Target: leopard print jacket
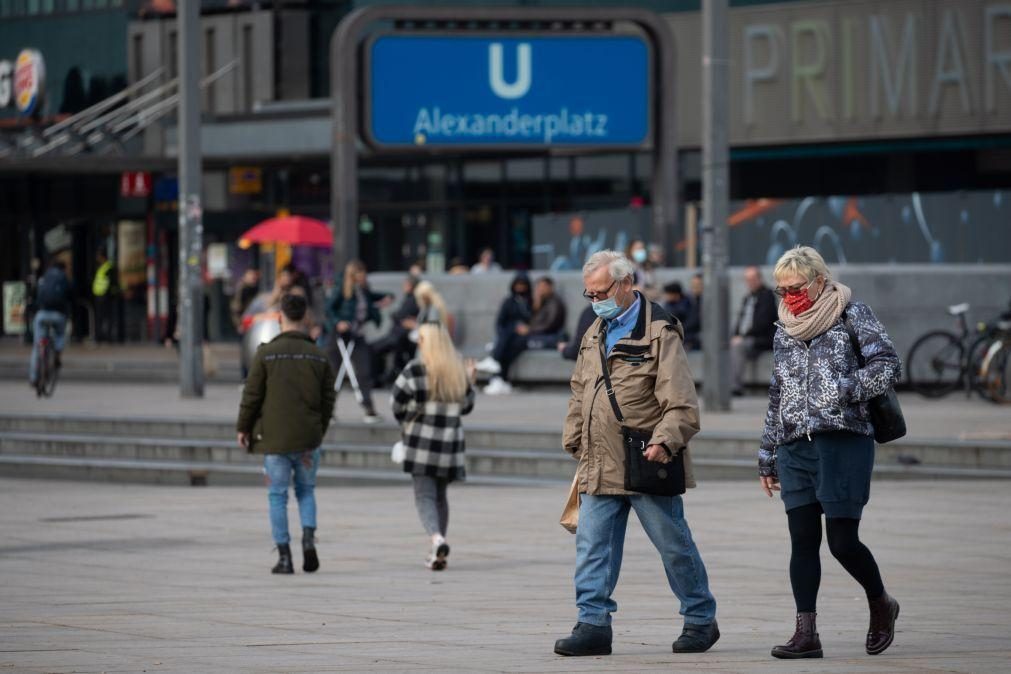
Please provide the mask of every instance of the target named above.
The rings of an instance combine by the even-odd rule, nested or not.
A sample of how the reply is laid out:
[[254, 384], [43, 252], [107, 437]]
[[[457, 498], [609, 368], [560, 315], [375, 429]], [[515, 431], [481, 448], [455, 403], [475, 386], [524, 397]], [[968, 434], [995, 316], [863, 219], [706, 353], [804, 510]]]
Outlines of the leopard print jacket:
[[847, 331], [841, 319], [826, 332], [808, 342], [803, 342], [788, 335], [782, 325], [778, 324], [773, 347], [774, 368], [769, 393], [769, 404], [759, 454], [759, 473], [763, 476], [776, 476], [776, 452], [778, 447], [804, 437], [831, 431], [845, 431], [873, 437], [867, 401], [889, 390], [898, 379], [901, 365], [893, 344], [882, 325], [867, 305], [851, 301], [844, 314], [856, 333], [865, 361], [865, 367], [860, 368]]

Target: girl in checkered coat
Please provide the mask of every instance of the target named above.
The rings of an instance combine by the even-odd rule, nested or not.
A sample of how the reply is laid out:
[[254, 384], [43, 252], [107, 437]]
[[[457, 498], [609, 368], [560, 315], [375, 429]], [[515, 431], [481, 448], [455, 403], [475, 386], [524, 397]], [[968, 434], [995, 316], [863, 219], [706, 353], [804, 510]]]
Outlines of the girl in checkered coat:
[[455, 349], [446, 329], [438, 323], [424, 323], [419, 328], [418, 355], [409, 362], [397, 379], [393, 388], [392, 411], [402, 428], [402, 441], [405, 447], [404, 471], [413, 475], [416, 508], [424, 528], [431, 538], [431, 552], [425, 565], [432, 570], [445, 570], [449, 547], [445, 540], [449, 515], [447, 487], [451, 481], [465, 479], [465, 445], [461, 417], [473, 409], [475, 395], [473, 384], [476, 373], [473, 363], [465, 363]]

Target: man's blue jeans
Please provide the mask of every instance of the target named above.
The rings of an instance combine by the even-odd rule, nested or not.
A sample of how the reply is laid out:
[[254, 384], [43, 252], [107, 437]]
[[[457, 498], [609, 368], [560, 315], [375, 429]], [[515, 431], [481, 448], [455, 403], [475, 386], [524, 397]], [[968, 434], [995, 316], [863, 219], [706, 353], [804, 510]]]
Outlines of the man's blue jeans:
[[57, 353], [61, 353], [64, 347], [66, 327], [67, 320], [65, 315], [59, 311], [39, 310], [35, 316], [33, 324], [33, 347], [30, 359], [29, 381], [34, 384], [38, 378], [39, 344], [44, 333], [43, 323], [48, 322], [54, 326], [47, 331], [52, 337], [54, 346]]
[[287, 513], [288, 487], [294, 474], [295, 496], [297, 500], [302, 527], [316, 527], [316, 505], [314, 491], [317, 471], [322, 451], [318, 448], [314, 450], [284, 454], [267, 454], [264, 459], [264, 468], [267, 479], [272, 533], [275, 544], [284, 545], [290, 542]]
[[595, 496], [582, 494], [576, 538], [577, 555], [575, 581], [579, 622], [600, 626], [610, 625], [612, 613], [617, 610], [617, 604], [611, 597], [617, 584], [621, 566], [625, 533], [630, 509], [634, 509], [647, 535], [660, 554], [670, 587], [681, 603], [680, 612], [687, 624], [710, 624], [715, 620], [716, 602], [709, 590], [707, 573], [684, 516], [681, 496], [670, 497], [641, 494], [626, 496]]

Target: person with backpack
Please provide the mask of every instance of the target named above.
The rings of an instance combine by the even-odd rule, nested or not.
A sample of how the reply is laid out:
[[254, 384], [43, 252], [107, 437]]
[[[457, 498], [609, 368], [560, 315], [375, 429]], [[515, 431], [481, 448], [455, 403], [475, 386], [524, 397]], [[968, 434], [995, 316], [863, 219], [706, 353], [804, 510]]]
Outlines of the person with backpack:
[[474, 382], [477, 372], [472, 362], [465, 363], [456, 350], [446, 329], [439, 322], [425, 322], [418, 327], [418, 352], [399, 375], [393, 386], [392, 411], [401, 426], [404, 451], [403, 470], [412, 476], [417, 510], [423, 526], [430, 539], [431, 551], [425, 563], [433, 572], [446, 569], [449, 546], [446, 540], [449, 518], [447, 488], [451, 482], [466, 479], [465, 447], [462, 417], [472, 411], [475, 400]]
[[73, 290], [72, 285], [66, 273], [66, 264], [61, 260], [54, 260], [39, 280], [35, 300], [37, 309], [33, 323], [33, 346], [29, 367], [29, 383], [34, 388], [38, 379], [39, 344], [46, 332], [45, 328], [46, 324], [52, 327], [54, 348], [56, 352], [56, 368], [61, 367], [61, 355], [65, 345], [66, 322], [73, 308]]
[[823, 652], [816, 626], [816, 601], [821, 578], [822, 514], [831, 554], [862, 587], [869, 603], [870, 623], [864, 650], [871, 655], [881, 654], [893, 641], [900, 604], [886, 592], [875, 557], [857, 535], [863, 512], [869, 498], [875, 448], [875, 433], [868, 402], [892, 389], [900, 372], [900, 360], [884, 327], [866, 304], [852, 300], [852, 290], [833, 279], [823, 258], [813, 247], [799, 246], [782, 255], [774, 268], [775, 293], [780, 299], [773, 348], [773, 376], [769, 391], [769, 404], [759, 452], [759, 480], [767, 497], [780, 490], [786, 512], [791, 542], [790, 580], [797, 611], [795, 634], [784, 644], [773, 647], [771, 655], [779, 659], [822, 658]]

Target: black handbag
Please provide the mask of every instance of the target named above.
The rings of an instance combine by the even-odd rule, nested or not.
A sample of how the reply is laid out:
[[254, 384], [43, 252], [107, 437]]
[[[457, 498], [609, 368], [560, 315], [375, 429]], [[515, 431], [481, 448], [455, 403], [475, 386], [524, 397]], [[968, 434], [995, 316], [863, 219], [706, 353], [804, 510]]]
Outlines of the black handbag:
[[679, 450], [672, 452], [671, 461], [664, 463], [651, 461], [646, 458], [645, 453], [652, 435], [652, 430], [630, 428], [626, 426], [611, 383], [606, 357], [604, 351], [604, 339], [600, 338], [600, 352], [602, 372], [606, 392], [616, 419], [621, 425], [621, 432], [625, 457], [624, 488], [629, 491], [655, 495], [670, 496], [684, 494], [686, 490], [683, 452]]
[[[875, 440], [880, 445], [902, 437], [906, 435], [907, 429], [902, 410], [893, 387], [886, 392], [867, 401]], [[842, 319], [860, 368], [864, 368], [866, 362], [861, 350], [857, 335], [844, 311], [842, 315]]]

